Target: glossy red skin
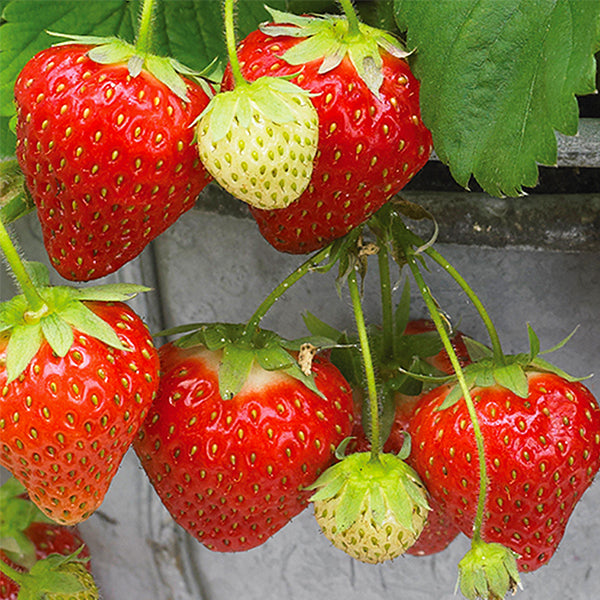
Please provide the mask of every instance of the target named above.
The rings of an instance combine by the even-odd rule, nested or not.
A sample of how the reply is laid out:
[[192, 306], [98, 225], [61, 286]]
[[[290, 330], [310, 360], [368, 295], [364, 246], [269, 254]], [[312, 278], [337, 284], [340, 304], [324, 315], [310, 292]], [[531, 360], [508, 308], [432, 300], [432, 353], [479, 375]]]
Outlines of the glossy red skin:
[[[304, 39], [285, 36], [272, 37], [256, 30], [239, 45], [238, 55], [246, 80], [254, 80], [261, 76], [287, 76], [298, 74], [290, 80], [315, 94], [311, 98], [319, 117], [319, 143], [311, 181], [306, 191], [288, 207], [275, 210], [250, 209], [264, 238], [279, 251], [298, 254], [311, 252], [342, 236], [367, 219], [409, 182], [428, 160], [432, 146], [430, 133], [420, 121], [419, 85], [406, 62], [382, 51], [384, 80], [378, 98], [371, 93], [346, 57], [338, 67], [325, 74], [317, 73], [322, 61], [318, 60], [299, 66], [290, 65], [280, 58], [284, 52]], [[222, 84], [224, 90], [233, 88], [233, 77], [228, 66]]]
[[[571, 383], [553, 374], [531, 373], [529, 377], [529, 396], [524, 400], [501, 387], [477, 388], [472, 392], [483, 437], [489, 482], [487, 490], [482, 537], [484, 541], [501, 543], [519, 554], [518, 565], [521, 571], [534, 571], [551, 558], [560, 542], [572, 511], [600, 467], [600, 408], [590, 391], [580, 383]], [[419, 473], [431, 494], [465, 535], [472, 536], [479, 486], [477, 450], [471, 422], [463, 400], [443, 411], [435, 411], [448, 393], [449, 386], [443, 386], [427, 394], [419, 404], [409, 425], [413, 449], [409, 462]]]
[[100, 505], [124, 455], [137, 432], [157, 392], [159, 380], [159, 358], [148, 330], [139, 317], [124, 303], [86, 302], [89, 308], [114, 328], [123, 344], [132, 350], [127, 351], [115, 350], [89, 335], [76, 331], [73, 346], [64, 358], [56, 357], [46, 341], [19, 378], [6, 385], [5, 361], [7, 337], [0, 337], [0, 464], [8, 469], [26, 488], [30, 497], [50, 518], [61, 524], [72, 525], [89, 517]]
[[[35, 547], [36, 559], [41, 560], [53, 553], [69, 556], [83, 546], [82, 551], [78, 554], [79, 558], [90, 558], [89, 550], [76, 527], [67, 527], [59, 525], [37, 522], [32, 522], [24, 532], [25, 536], [31, 540]], [[17, 600], [19, 585], [0, 572], [0, 600]], [[0, 549], [0, 559], [16, 570], [24, 570], [20, 566], [12, 561]], [[88, 561], [86, 565], [89, 571], [92, 564]]]
[[[243, 551], [259, 546], [305, 508], [312, 493], [303, 489], [334, 461], [334, 450], [352, 430], [352, 398], [349, 385], [334, 366], [318, 356], [313, 363], [316, 385], [328, 400], [322, 398], [288, 375], [283, 374], [269, 375], [261, 369], [253, 372], [241, 391], [231, 400], [223, 401], [218, 391], [217, 370], [220, 353], [209, 352], [201, 347], [182, 349], [168, 343], [160, 348], [162, 372], [160, 393], [133, 446], [158, 494], [176, 522], [211, 550], [225, 552]], [[253, 383], [254, 373], [262, 373], [260, 385]]]
[[176, 221], [182, 213], [190, 209], [209, 179], [198, 155], [191, 124], [210, 99], [196, 83], [186, 80], [189, 102], [185, 103], [145, 70], [134, 78], [129, 77], [126, 64], [102, 65], [87, 58], [88, 46], [68, 45], [47, 49], [37, 54], [25, 65], [15, 84], [17, 111], [17, 157], [36, 205], [46, 248], [54, 266], [64, 278], [81, 281], [99, 278], [116, 270], [139, 254], [148, 243]]
[[[441, 506], [434, 498], [430, 497], [429, 501], [431, 510], [424, 528], [416, 542], [405, 553], [417, 556], [427, 556], [441, 552], [458, 536], [460, 530], [445, 513]], [[398, 454], [402, 448], [405, 439], [405, 435], [416, 408], [424, 394], [413, 396], [401, 394], [395, 394], [395, 416], [389, 436], [384, 445], [383, 452]], [[355, 437], [356, 451], [369, 451], [370, 443], [365, 434], [360, 421], [362, 399], [357, 399], [357, 417], [353, 435]], [[425, 358], [427, 362], [443, 373], [450, 374], [454, 372], [449, 356], [445, 350], [441, 350], [437, 355]], [[450, 339], [462, 367], [468, 364], [470, 360], [462, 332], [456, 331]], [[436, 330], [432, 320], [424, 319], [410, 320], [405, 329], [404, 335], [413, 335]]]

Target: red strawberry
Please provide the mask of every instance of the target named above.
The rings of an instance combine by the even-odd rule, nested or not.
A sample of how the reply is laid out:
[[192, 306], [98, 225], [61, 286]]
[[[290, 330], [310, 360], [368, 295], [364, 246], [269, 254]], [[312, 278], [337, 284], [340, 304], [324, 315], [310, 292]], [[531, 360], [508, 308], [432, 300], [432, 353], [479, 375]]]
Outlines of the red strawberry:
[[[43, 514], [29, 500], [26, 495], [20, 494], [23, 489], [14, 479], [11, 479], [0, 488], [0, 498], [2, 502], [2, 514], [0, 521], [2, 532], [0, 559], [13, 568], [21, 572], [32, 566], [34, 562], [44, 559], [54, 553], [67, 556], [82, 548], [78, 555], [80, 559], [90, 558], [90, 552], [76, 527], [68, 527], [47, 522]], [[19, 586], [4, 574], [0, 572], [0, 600], [17, 600]], [[90, 570], [90, 561], [85, 564]], [[16, 487], [17, 493], [12, 493]]]
[[41, 51], [26, 64], [15, 84], [17, 111], [17, 157], [36, 205], [47, 250], [53, 265], [62, 276], [71, 280], [91, 280], [113, 272], [139, 254], [148, 243], [172, 224], [184, 212], [190, 209], [209, 179], [199, 159], [190, 125], [210, 100], [200, 86], [188, 79], [178, 79], [184, 87], [176, 93], [145, 69], [133, 78], [128, 70], [127, 57], [115, 64], [101, 64], [90, 57], [92, 45], [70, 44]]
[[[517, 552], [519, 570], [532, 572], [550, 559], [562, 538], [572, 511], [600, 467], [600, 408], [590, 391], [580, 383], [570, 381], [552, 372], [529, 372], [527, 376], [528, 394], [524, 398], [501, 386], [476, 387], [471, 390], [484, 442], [488, 480], [485, 511], [481, 537], [485, 542], [501, 544]], [[466, 535], [472, 536], [479, 487], [478, 456], [473, 430], [465, 402], [461, 400], [442, 410], [438, 410], [453, 386], [445, 385], [432, 391], [421, 400], [409, 425], [413, 448], [410, 463], [421, 476], [431, 494]]]
[[[324, 34], [331, 41], [332, 55], [340, 51], [339, 36], [344, 36], [348, 28], [347, 21], [339, 18], [303, 17], [279, 14], [285, 25], [267, 25], [249, 35], [239, 46], [238, 53], [244, 77], [251, 82], [262, 76], [283, 76], [310, 92], [319, 118], [319, 138], [317, 155], [308, 189], [288, 207], [274, 210], [250, 208], [263, 236], [278, 250], [293, 253], [307, 253], [324, 246], [366, 220], [404, 186], [427, 161], [431, 150], [431, 135], [420, 120], [419, 85], [398, 47], [394, 55], [388, 51], [397, 44], [390, 35], [361, 24], [360, 36], [343, 38], [349, 49], [338, 65], [327, 52], [314, 52], [311, 39], [304, 27], [319, 31], [318, 39], [322, 42]], [[366, 55], [382, 78], [373, 80], [365, 73]], [[233, 87], [232, 73], [228, 67], [221, 87], [226, 90]]]
[[124, 455], [137, 431], [158, 389], [158, 356], [144, 323], [128, 306], [120, 302], [84, 301], [108, 297], [131, 297], [130, 291], [140, 287], [116, 285], [78, 290], [62, 287], [38, 289], [45, 303], [39, 314], [29, 312], [23, 296], [18, 296], [0, 306], [0, 355], [0, 430], [2, 438], [0, 461], [26, 488], [31, 499], [52, 519], [63, 524], [73, 524], [86, 518], [100, 505]]
[[[224, 349], [210, 350], [199, 344], [184, 348], [170, 343], [160, 348], [162, 374], [159, 395], [142, 428], [134, 447], [154, 487], [174, 519], [205, 546], [216, 551], [243, 551], [260, 545], [306, 507], [311, 493], [305, 489], [332, 463], [335, 449], [352, 430], [352, 399], [349, 386], [338, 370], [325, 359], [316, 357], [313, 364], [314, 383], [320, 394], [287, 373], [295, 361], [286, 352], [288, 364], [283, 370], [267, 371], [251, 358], [248, 376], [239, 391], [230, 399], [224, 400], [219, 392], [223, 387], [223, 371], [232, 371], [221, 362], [242, 349], [229, 346]], [[263, 362], [258, 349], [258, 363]]]

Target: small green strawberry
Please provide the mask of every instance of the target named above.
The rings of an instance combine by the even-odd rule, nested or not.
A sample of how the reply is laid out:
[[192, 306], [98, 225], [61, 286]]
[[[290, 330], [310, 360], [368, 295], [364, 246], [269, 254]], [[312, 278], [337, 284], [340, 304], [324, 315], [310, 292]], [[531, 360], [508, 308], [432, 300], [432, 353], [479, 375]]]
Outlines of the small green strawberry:
[[310, 182], [318, 139], [318, 116], [307, 92], [285, 79], [264, 77], [255, 82], [238, 84], [233, 90], [216, 95], [199, 118], [197, 133], [200, 158], [211, 175], [231, 194], [257, 208], [266, 209], [284, 208], [300, 196]]
[[397, 455], [383, 453], [374, 458], [370, 452], [351, 454], [329, 469], [309, 488], [318, 490], [312, 497], [316, 519], [326, 537], [338, 548], [360, 561], [374, 564], [394, 559], [405, 552], [416, 540], [424, 527], [429, 509], [425, 490], [416, 472]]
[[4, 563], [0, 564], [0, 569], [9, 577], [15, 581], [20, 587], [18, 600], [99, 600], [99, 591], [92, 575], [86, 566], [87, 559], [77, 558], [81, 549], [68, 556], [57, 554], [51, 554], [47, 558], [40, 560], [27, 572], [18, 572]]

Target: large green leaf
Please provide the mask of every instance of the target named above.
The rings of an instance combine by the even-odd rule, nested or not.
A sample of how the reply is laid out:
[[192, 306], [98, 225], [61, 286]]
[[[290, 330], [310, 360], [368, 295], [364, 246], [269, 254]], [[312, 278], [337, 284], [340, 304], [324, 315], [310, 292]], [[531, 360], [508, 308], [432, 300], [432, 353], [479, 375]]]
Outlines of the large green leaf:
[[[15, 79], [25, 64], [35, 53], [57, 42], [46, 31], [73, 34], [104, 36], [116, 35], [129, 42], [134, 41], [141, 0], [13, 0], [1, 3], [3, 21], [0, 27], [0, 116], [9, 117], [15, 112], [12, 100]], [[154, 50], [157, 54], [171, 56], [192, 69], [201, 70], [216, 58], [224, 62], [226, 58], [222, 5], [222, 0], [165, 0], [157, 3], [153, 32]], [[262, 0], [238, 0], [236, 4], [237, 30], [240, 39], [269, 18]], [[0, 121], [0, 155], [10, 155], [14, 150], [14, 137], [7, 133], [7, 120]], [[269, 5], [282, 10], [287, 9], [288, 0], [268, 0]]]
[[578, 126], [578, 108], [575, 96], [592, 93], [595, 89], [595, 64], [593, 54], [597, 48], [600, 16], [600, 1], [590, 0], [395, 0], [395, 13], [399, 27], [407, 32], [408, 46], [416, 49], [413, 62], [414, 72], [421, 81], [421, 99], [423, 120], [432, 132], [436, 151], [441, 160], [448, 165], [455, 180], [466, 187], [472, 176], [491, 195], [519, 195], [524, 187], [536, 186], [538, 174], [537, 164], [555, 165], [557, 153], [555, 130], [570, 136], [576, 134]]

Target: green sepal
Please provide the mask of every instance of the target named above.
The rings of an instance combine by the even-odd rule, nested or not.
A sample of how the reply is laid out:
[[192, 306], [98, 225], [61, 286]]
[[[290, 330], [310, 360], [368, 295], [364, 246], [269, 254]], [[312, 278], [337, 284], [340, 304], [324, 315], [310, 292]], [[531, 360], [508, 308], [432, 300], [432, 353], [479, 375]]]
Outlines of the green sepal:
[[497, 543], [485, 543], [480, 539], [472, 540], [472, 547], [459, 563], [459, 578], [458, 585], [463, 595], [469, 600], [501, 600], [510, 592], [515, 592], [517, 588], [521, 586], [517, 563], [518, 555], [509, 549]]
[[11, 561], [27, 569], [31, 568], [36, 561], [36, 550], [34, 545], [24, 532], [33, 522], [54, 523], [35, 504], [26, 497], [26, 491], [23, 485], [12, 476], [0, 488], [0, 537], [0, 548], [8, 557]]
[[212, 95], [212, 91], [209, 86], [202, 83], [206, 71], [198, 72], [192, 70], [170, 57], [163, 57], [150, 54], [139, 54], [135, 46], [114, 36], [106, 37], [64, 34], [55, 32], [47, 31], [49, 35], [66, 39], [55, 45], [81, 44], [93, 46], [88, 53], [90, 59], [100, 64], [107, 64], [126, 63], [131, 76], [136, 78], [144, 68], [166, 86], [183, 101], [189, 102], [186, 85], [181, 75], [196, 79], [203, 87], [206, 92]]
[[43, 340], [42, 327], [39, 321], [38, 323], [18, 325], [12, 328], [6, 351], [6, 361], [7, 383], [10, 383], [20, 375], [35, 356]]
[[[45, 558], [36, 562], [27, 573], [21, 573], [18, 582], [21, 588], [17, 600], [40, 600], [57, 598], [71, 598], [75, 600], [79, 598], [96, 599], [99, 595], [96, 585], [88, 574], [85, 564], [89, 560], [77, 558], [84, 546], [72, 554], [67, 556], [56, 554], [52, 554]], [[84, 571], [90, 579], [89, 586], [84, 583], [78, 570]]]
[[189, 348], [201, 345], [212, 351], [223, 350], [223, 358], [219, 373], [219, 386], [221, 397], [225, 400], [233, 398], [241, 389], [249, 374], [254, 363], [268, 371], [280, 371], [298, 380], [314, 393], [325, 397], [316, 385], [313, 374], [308, 375], [303, 372], [298, 363], [288, 351], [298, 351], [303, 343], [309, 342], [319, 349], [321, 343], [331, 344], [331, 339], [320, 337], [306, 337], [295, 340], [288, 340], [271, 331], [259, 329], [249, 334], [245, 324], [211, 323], [197, 323], [180, 326], [159, 332], [154, 336], [171, 336], [184, 333], [184, 335], [173, 342], [178, 347]]
[[315, 490], [309, 501], [324, 501], [336, 497], [340, 499], [336, 509], [335, 516], [337, 529], [342, 532], [351, 527], [362, 511], [367, 510], [377, 525], [381, 526], [388, 511], [392, 512], [397, 522], [410, 531], [413, 527], [413, 510], [415, 505], [421, 506], [425, 511], [429, 509], [425, 490], [417, 473], [400, 458], [392, 454], [381, 454], [374, 458], [368, 451], [347, 456], [324, 472], [313, 484], [305, 489]]
[[234, 89], [222, 92], [214, 96], [196, 120], [197, 122], [205, 117], [209, 118], [208, 133], [211, 137], [212, 142], [217, 142], [228, 134], [235, 119], [241, 127], [247, 129], [251, 127], [254, 121], [253, 116], [257, 111], [267, 120], [277, 124], [293, 123], [298, 121], [298, 109], [294, 98], [301, 96], [310, 97], [310, 92], [301, 88], [287, 79], [263, 76], [252, 82], [246, 82], [236, 85]]
[[0, 219], [6, 225], [15, 221], [19, 218], [35, 210], [35, 204], [25, 184], [25, 179], [16, 158], [9, 157], [0, 159]]
[[219, 370], [219, 388], [221, 397], [226, 400], [233, 398], [240, 390], [247, 379], [255, 359], [255, 354], [251, 349], [243, 348], [233, 345], [226, 345], [223, 349], [222, 361]]
[[268, 8], [274, 23], [261, 24], [260, 28], [263, 32], [273, 36], [282, 35], [303, 38], [300, 42], [285, 52], [282, 58], [291, 65], [300, 65], [316, 60], [323, 59], [318, 72], [325, 73], [334, 69], [348, 56], [358, 75], [375, 95], [378, 95], [383, 79], [381, 50], [401, 58], [407, 57], [410, 53], [405, 51], [400, 42], [388, 32], [360, 23], [358, 33], [351, 31], [346, 17], [336, 15], [314, 16], [298, 16]]
[[72, 346], [74, 339], [73, 329], [97, 339], [111, 347], [123, 351], [129, 350], [120, 340], [115, 330], [86, 305], [84, 301], [111, 302], [123, 302], [131, 299], [138, 293], [148, 291], [147, 287], [130, 284], [112, 284], [78, 289], [66, 286], [51, 286], [45, 285], [48, 281], [47, 267], [39, 263], [24, 263], [27, 270], [44, 304], [41, 310], [36, 313], [31, 313], [27, 300], [23, 294], [15, 296], [9, 300], [0, 304], [0, 334], [9, 335], [6, 360], [7, 382], [9, 383], [18, 378], [37, 353], [45, 339], [57, 356], [64, 357]]

